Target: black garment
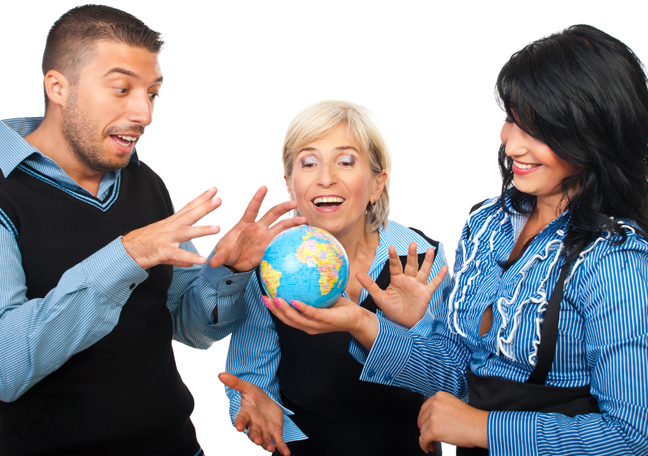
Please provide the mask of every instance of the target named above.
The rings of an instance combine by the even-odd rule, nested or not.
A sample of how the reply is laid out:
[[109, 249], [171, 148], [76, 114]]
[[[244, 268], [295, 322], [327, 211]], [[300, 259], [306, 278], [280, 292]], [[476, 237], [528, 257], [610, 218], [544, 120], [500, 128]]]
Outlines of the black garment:
[[[528, 411], [546, 413], [559, 413], [572, 417], [580, 414], [599, 413], [597, 401], [591, 394], [589, 385], [578, 387], [554, 387], [544, 385], [548, 373], [551, 367], [555, 353], [558, 329], [560, 304], [562, 300], [564, 282], [572, 261], [567, 261], [563, 266], [557, 283], [546, 308], [541, 334], [541, 339], [536, 367], [525, 383], [491, 377], [480, 377], [468, 370], [467, 379], [469, 394], [469, 405], [481, 410], [490, 411]], [[465, 448], [457, 447], [457, 456], [488, 456], [488, 449], [478, 448]]]
[[[335, 333], [311, 335], [288, 326], [272, 314], [282, 349], [278, 375], [283, 405], [295, 413], [291, 418], [300, 429], [308, 436], [307, 440], [291, 442], [287, 444], [293, 456], [364, 456], [403, 456], [424, 455], [418, 441], [420, 434], [417, 424], [419, 411], [426, 398], [421, 394], [390, 386], [359, 381], [362, 367], [348, 351], [351, 336], [347, 333]], [[382, 289], [386, 289], [390, 282], [389, 265], [387, 261], [376, 281]], [[360, 305], [375, 314], [377, 306], [369, 295]], [[441, 446], [437, 445], [437, 452], [430, 454], [441, 455]], [[419, 266], [426, 254], [419, 254]], [[426, 238], [433, 246], [438, 247], [438, 243]], [[402, 256], [400, 261], [405, 264], [407, 256]]]
[[[112, 332], [85, 350], [73, 356], [58, 369], [37, 383], [13, 403], [0, 403], [0, 455], [5, 456], [32, 455], [139, 455], [143, 454], [193, 456], [200, 450], [190, 418], [194, 400], [177, 372], [171, 344], [173, 331], [171, 317], [165, 303], [173, 272], [171, 266], [160, 265], [149, 269], [149, 278], [135, 289], [121, 311], [119, 322]], [[30, 175], [18, 167], [5, 180], [0, 173], [0, 206], [11, 219], [19, 234], [18, 242], [26, 276], [29, 299], [44, 297], [58, 282], [63, 273], [123, 234], [170, 216], [174, 212], [168, 193], [161, 179], [146, 165], [132, 163], [121, 172], [119, 195], [107, 209], [89, 204], [39, 179], [36, 170]]]

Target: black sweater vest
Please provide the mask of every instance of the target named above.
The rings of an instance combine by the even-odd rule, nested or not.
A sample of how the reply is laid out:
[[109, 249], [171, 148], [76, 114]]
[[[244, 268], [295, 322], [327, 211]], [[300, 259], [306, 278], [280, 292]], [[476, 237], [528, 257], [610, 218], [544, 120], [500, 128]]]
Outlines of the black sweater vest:
[[[346, 333], [335, 333], [311, 335], [288, 326], [271, 313], [280, 340], [281, 354], [278, 376], [283, 404], [295, 413], [290, 417], [308, 437], [307, 440], [288, 443], [292, 456], [417, 456], [426, 454], [420, 449], [418, 441], [420, 434], [417, 424], [419, 411], [426, 398], [422, 395], [396, 387], [359, 381], [362, 367], [349, 352], [350, 335]], [[389, 264], [387, 260], [376, 281], [382, 289], [386, 289], [390, 282]], [[375, 314], [377, 307], [370, 295], [360, 305]], [[420, 266], [426, 254], [420, 254], [418, 258]], [[439, 243], [426, 238], [436, 248]], [[400, 261], [405, 264], [407, 256], [402, 256]]]
[[[122, 310], [116, 327], [106, 336], [85, 350], [73, 356], [58, 369], [37, 383], [13, 403], [0, 403], [0, 455], [5, 456], [32, 455], [140, 455], [144, 454], [192, 456], [199, 450], [190, 416], [194, 400], [177, 372], [171, 344], [173, 331], [171, 317], [166, 306], [167, 292], [172, 279], [172, 267], [161, 265], [149, 269], [149, 278], [135, 288]], [[29, 299], [42, 298], [54, 287], [65, 272], [121, 235], [169, 216], [174, 212], [168, 193], [161, 179], [146, 165], [132, 163], [121, 171], [121, 177], [105, 201], [92, 200], [88, 203], [52, 185], [51, 180], [28, 168], [18, 167], [5, 180], [0, 172], [0, 206], [14, 224], [26, 276]]]

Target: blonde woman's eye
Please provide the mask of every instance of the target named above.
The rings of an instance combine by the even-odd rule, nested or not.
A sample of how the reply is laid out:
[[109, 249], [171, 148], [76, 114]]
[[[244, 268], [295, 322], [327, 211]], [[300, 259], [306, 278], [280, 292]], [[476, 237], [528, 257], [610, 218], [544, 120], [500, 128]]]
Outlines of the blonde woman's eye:
[[304, 168], [311, 168], [316, 166], [317, 162], [315, 158], [313, 157], [303, 157], [301, 160], [301, 167]]
[[352, 155], [343, 155], [338, 161], [338, 163], [342, 166], [346, 167], [350, 167], [354, 165], [356, 161], [354, 156]]

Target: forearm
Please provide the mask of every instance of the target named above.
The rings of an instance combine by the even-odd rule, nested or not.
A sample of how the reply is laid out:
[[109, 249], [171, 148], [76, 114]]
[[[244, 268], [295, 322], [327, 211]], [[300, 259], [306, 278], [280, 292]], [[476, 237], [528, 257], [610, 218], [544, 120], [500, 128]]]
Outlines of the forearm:
[[121, 309], [130, 296], [132, 289], [147, 278], [148, 274], [136, 265], [125, 253], [119, 239], [113, 242], [66, 272], [55, 287], [43, 298], [28, 300], [26, 296], [25, 277], [16, 255], [1, 255], [3, 275], [0, 283], [3, 293], [0, 302], [0, 391], [0, 401], [14, 401], [31, 386], [61, 366], [73, 355], [87, 348], [111, 332], [118, 322]]
[[[617, 419], [599, 414], [576, 415], [573, 419], [563, 415], [531, 412], [490, 412], [488, 420], [488, 434], [489, 454], [494, 455], [506, 455], [510, 454], [527, 455], [569, 455], [574, 454], [591, 455], [625, 455], [646, 454], [648, 450], [646, 435], [645, 418], [642, 426], [636, 427]], [[635, 417], [634, 422], [641, 416], [648, 416], [648, 411], [642, 410], [642, 415]]]
[[424, 338], [383, 318], [377, 318], [379, 326], [378, 334], [366, 360], [360, 379], [377, 383], [396, 386], [431, 396], [439, 391], [444, 391], [465, 400], [467, 396], [467, 387], [465, 379], [465, 367], [469, 359], [468, 352], [454, 341], [435, 333], [431, 338]]

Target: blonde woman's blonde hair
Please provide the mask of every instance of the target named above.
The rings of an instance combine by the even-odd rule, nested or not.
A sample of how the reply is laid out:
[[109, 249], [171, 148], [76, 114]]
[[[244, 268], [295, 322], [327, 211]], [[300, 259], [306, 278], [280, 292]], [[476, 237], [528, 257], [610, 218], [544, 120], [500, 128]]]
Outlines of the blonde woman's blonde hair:
[[[286, 135], [283, 147], [283, 157], [284, 171], [287, 178], [292, 176], [293, 166], [295, 154], [303, 147], [326, 135], [341, 124], [347, 125], [347, 133], [368, 156], [371, 170], [374, 175], [378, 175], [384, 170], [387, 176], [384, 187], [379, 198], [373, 206], [369, 203], [366, 210], [365, 227], [370, 232], [375, 232], [380, 226], [387, 227], [389, 212], [389, 178], [391, 169], [390, 156], [386, 143], [372, 119], [373, 115], [368, 109], [350, 102], [333, 100], [327, 100], [315, 104], [299, 112], [289, 126]], [[297, 208], [294, 213], [299, 214]]]

